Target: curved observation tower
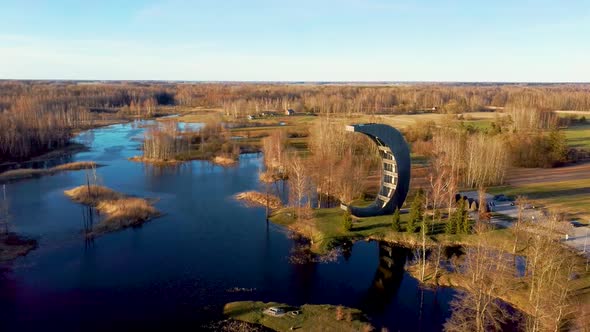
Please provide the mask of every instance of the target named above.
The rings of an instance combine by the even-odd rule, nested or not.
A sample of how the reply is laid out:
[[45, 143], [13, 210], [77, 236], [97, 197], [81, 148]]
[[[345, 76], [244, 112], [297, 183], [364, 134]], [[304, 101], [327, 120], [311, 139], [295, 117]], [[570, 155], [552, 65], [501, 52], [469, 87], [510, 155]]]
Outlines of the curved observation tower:
[[408, 145], [403, 136], [398, 130], [388, 125], [369, 123], [367, 124], [358, 124], [346, 126], [347, 131], [362, 133], [369, 137], [378, 147], [382, 162], [380, 190], [375, 200], [371, 205], [365, 207], [345, 206], [341, 206], [346, 209], [350, 209], [352, 215], [359, 217], [366, 217], [393, 213], [396, 208], [401, 208], [405, 200], [408, 193], [411, 173], [411, 165], [410, 154]]

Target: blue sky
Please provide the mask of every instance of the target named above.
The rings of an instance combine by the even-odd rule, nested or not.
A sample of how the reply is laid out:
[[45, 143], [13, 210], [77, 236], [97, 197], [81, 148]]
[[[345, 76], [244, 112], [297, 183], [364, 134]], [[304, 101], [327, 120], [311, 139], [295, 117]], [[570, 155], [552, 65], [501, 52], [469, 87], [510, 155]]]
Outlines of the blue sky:
[[539, 82], [590, 81], [590, 1], [562, 0], [429, 1], [343, 0], [250, 1], [122, 0], [115, 1], [57, 0], [0, 0], [0, 79], [144, 79], [163, 80], [398, 81], [534, 81]]

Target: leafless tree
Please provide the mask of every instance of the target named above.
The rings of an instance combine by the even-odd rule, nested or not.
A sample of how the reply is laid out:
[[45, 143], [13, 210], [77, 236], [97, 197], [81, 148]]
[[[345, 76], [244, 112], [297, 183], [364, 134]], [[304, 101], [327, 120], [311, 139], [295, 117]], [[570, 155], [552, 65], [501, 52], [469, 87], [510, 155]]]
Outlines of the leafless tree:
[[462, 268], [466, 277], [466, 291], [460, 294], [451, 304], [453, 311], [452, 315], [444, 325], [445, 331], [502, 331], [502, 325], [510, 318], [509, 312], [497, 298], [510, 291], [514, 276], [514, 267], [509, 258], [491, 246], [486, 237], [481, 235], [486, 232], [489, 226], [480, 222], [476, 227], [477, 241], [474, 246], [466, 248], [465, 262]]
[[306, 194], [309, 193], [310, 179], [307, 173], [307, 169], [305, 164], [305, 160], [299, 156], [293, 154], [289, 159], [289, 197], [291, 205], [295, 208], [297, 219], [300, 220], [309, 218], [309, 211], [306, 207], [305, 203], [305, 199], [311, 199], [310, 197], [306, 197]]

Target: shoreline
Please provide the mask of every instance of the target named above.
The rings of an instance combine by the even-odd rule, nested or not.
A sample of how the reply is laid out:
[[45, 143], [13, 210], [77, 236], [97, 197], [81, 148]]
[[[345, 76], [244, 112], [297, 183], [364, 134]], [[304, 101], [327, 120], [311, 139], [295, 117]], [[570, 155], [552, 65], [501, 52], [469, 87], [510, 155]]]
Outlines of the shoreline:
[[120, 124], [126, 124], [136, 120], [152, 120], [157, 121], [158, 119], [165, 118], [171, 115], [178, 115], [165, 113], [163, 114], [158, 114], [146, 119], [130, 117], [131, 118], [125, 118], [105, 120], [98, 120], [92, 124], [73, 129], [71, 138], [65, 146], [49, 150], [35, 156], [22, 160], [5, 160], [0, 163], [0, 175], [8, 171], [23, 169], [22, 165], [46, 162], [81, 152], [89, 151], [89, 147], [81, 143], [76, 142], [71, 139], [84, 132], [92, 130]]
[[[270, 216], [269, 220], [311, 241], [310, 251], [317, 255], [326, 255], [330, 249], [346, 242], [354, 243], [358, 241], [381, 241], [390, 245], [413, 249], [420, 248], [422, 244], [421, 233], [396, 232], [382, 224], [373, 234], [369, 234], [352, 230], [347, 232], [343, 230], [337, 232], [322, 225], [326, 220], [322, 220], [322, 217], [330, 222], [336, 223], [335, 227], [343, 228], [340, 221], [321, 214], [321, 210], [331, 210], [325, 209], [314, 210], [314, 219], [298, 222], [292, 217], [290, 221], [285, 216], [289, 217], [294, 215], [288, 208], [276, 211]], [[430, 250], [439, 245], [443, 247], [470, 247], [475, 245], [479, 237], [484, 237], [492, 248], [504, 253], [512, 253], [511, 246], [514, 240], [513, 235], [507, 228], [497, 228], [482, 234], [457, 234], [451, 235], [443, 234], [427, 235], [425, 243], [426, 250]], [[440, 267], [436, 276], [434, 276], [434, 268], [428, 262], [424, 281], [420, 281], [419, 265], [408, 265], [404, 266], [405, 271], [418, 281], [422, 287], [449, 287], [469, 292], [468, 282], [462, 274], [448, 271]], [[520, 286], [507, 293], [493, 296], [506, 303], [523, 314], [529, 315], [532, 311], [527, 299], [527, 289]], [[572, 285], [572, 303], [584, 302], [584, 295], [578, 292], [585, 281], [580, 279]], [[583, 257], [564, 245], [564, 249], [576, 254], [576, 266], [582, 266]], [[360, 230], [368, 220], [361, 221], [355, 224]], [[527, 278], [523, 279], [514, 279], [515, 285], [523, 282]], [[385, 219], [392, 216], [363, 218], [364, 219], [378, 218]], [[576, 324], [576, 318], [572, 317], [572, 323]]]

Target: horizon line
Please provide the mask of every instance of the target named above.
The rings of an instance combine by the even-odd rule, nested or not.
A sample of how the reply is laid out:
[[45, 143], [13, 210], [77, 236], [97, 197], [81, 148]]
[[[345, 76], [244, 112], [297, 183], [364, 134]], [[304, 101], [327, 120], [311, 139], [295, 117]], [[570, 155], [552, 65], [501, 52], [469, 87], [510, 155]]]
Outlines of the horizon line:
[[565, 85], [570, 84], [579, 85], [590, 84], [590, 81], [488, 81], [484, 80], [480, 81], [426, 80], [334, 80], [208, 80], [158, 79], [77, 79], [55, 78], [0, 78], [0, 82], [13, 81], [36, 82], [86, 82], [90, 83], [94, 82], [98, 83], [105, 82], [142, 82], [165, 83], [188, 83], [211, 84], [239, 83], [260, 84], [369, 84], [373, 85], [384, 84], [491, 84], [516, 84], [542, 84], [546, 85], [551, 84], [556, 84]]

